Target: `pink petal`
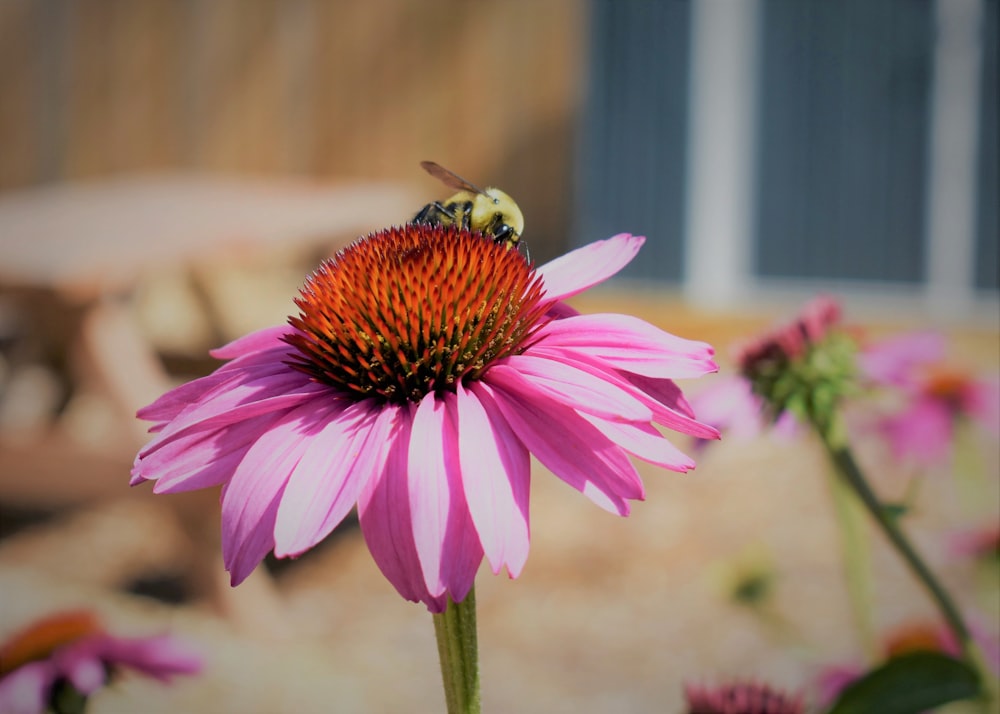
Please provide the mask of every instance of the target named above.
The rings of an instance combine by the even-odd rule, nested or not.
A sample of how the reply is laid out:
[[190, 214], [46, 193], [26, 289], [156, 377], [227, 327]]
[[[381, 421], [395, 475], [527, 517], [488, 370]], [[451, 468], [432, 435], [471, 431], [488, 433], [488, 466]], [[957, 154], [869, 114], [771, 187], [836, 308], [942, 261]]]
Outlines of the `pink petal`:
[[158, 433], [156, 437], [140, 451], [140, 456], [144, 458], [175, 439], [188, 435], [244, 421], [251, 418], [287, 409], [316, 400], [317, 395], [333, 394], [328, 387], [308, 380], [305, 376], [290, 374], [260, 379], [227, 389], [187, 410]]
[[[628, 499], [641, 499], [643, 495], [641, 480], [625, 453], [573, 410], [548, 400], [544, 394], [527, 392], [490, 384], [488, 374], [478, 385], [477, 396], [484, 392], [494, 400], [503, 416], [517, 436], [540, 462], [561, 479], [581, 492], [602, 508], [621, 515], [627, 515], [629, 511]], [[486, 392], [487, 383], [492, 389]]]
[[132, 485], [148, 480], [155, 480], [154, 493], [180, 492], [216, 485], [225, 481], [230, 477], [244, 454], [258, 437], [287, 412], [286, 410], [253, 418], [222, 427], [188, 434], [164, 442], [162, 447], [147, 455], [140, 453], [132, 470]]
[[495, 574], [505, 565], [511, 578], [519, 575], [528, 556], [530, 539], [529, 515], [530, 460], [528, 451], [513, 433], [496, 406], [488, 396], [481, 398], [474, 383], [468, 392], [459, 383], [456, 396], [454, 421], [458, 426], [458, 445], [462, 479], [469, 510], [485, 554]]
[[536, 272], [543, 276], [547, 298], [562, 300], [581, 292], [609, 278], [618, 272], [634, 258], [645, 241], [645, 237], [620, 234], [608, 239], [594, 242], [565, 254], [537, 268]]
[[275, 525], [275, 553], [277, 557], [297, 556], [309, 549], [328, 535], [343, 519], [355, 505], [362, 486], [374, 472], [384, 468], [385, 452], [384, 445], [388, 437], [388, 421], [377, 419], [379, 409], [370, 401], [351, 404], [330, 419], [313, 437], [290, 477], [281, 498]]
[[83, 653], [75, 655], [64, 650], [60, 654], [60, 668], [63, 674], [77, 691], [88, 697], [105, 685], [107, 678], [107, 673], [101, 660], [89, 653]]
[[705, 439], [718, 439], [719, 435], [716, 429], [694, 418], [694, 413], [678, 387], [670, 379], [656, 379], [633, 374], [616, 369], [599, 358], [560, 348], [548, 349], [543, 344], [533, 346], [526, 354], [542, 356], [554, 361], [575, 366], [629, 393], [651, 411], [651, 420], [678, 432]]
[[187, 645], [169, 635], [158, 635], [151, 637], [131, 638], [105, 637], [100, 649], [101, 659], [116, 665], [125, 666], [161, 681], [168, 681], [176, 674], [196, 674], [204, 668], [202, 658]]
[[989, 436], [995, 439], [1000, 439], [1000, 382], [993, 380], [973, 380], [963, 394], [963, 408], [971, 418], [979, 423]]
[[331, 416], [331, 410], [315, 404], [307, 404], [293, 410], [260, 436], [247, 453], [224, 488], [222, 499], [222, 542], [223, 558], [234, 586], [242, 582], [274, 546], [274, 525], [281, 495], [288, 479], [315, 434]]
[[741, 439], [751, 439], [759, 436], [765, 426], [765, 418], [763, 414], [763, 402], [760, 397], [753, 394], [750, 382], [742, 376], [718, 376], [704, 389], [693, 397], [694, 405], [700, 418], [706, 422], [715, 426], [730, 436]]
[[652, 411], [629, 392], [600, 377], [562, 361], [524, 354], [512, 356], [490, 368], [491, 380], [499, 385], [511, 381], [530, 382], [534, 389], [544, 393], [554, 400], [577, 410], [609, 419], [636, 421], [651, 421]]
[[601, 359], [618, 369], [650, 377], [663, 378], [698, 377], [719, 369], [712, 359], [715, 350], [707, 343], [688, 340], [674, 336], [638, 318], [619, 314], [588, 314], [549, 322], [536, 333], [539, 348], [560, 350], [568, 354], [576, 353]]
[[545, 318], [552, 319], [563, 319], [570, 317], [576, 316], [582, 313], [571, 306], [564, 302], [555, 302], [548, 307], [545, 313]]
[[621, 376], [649, 396], [675, 413], [694, 419], [696, 415], [694, 410], [684, 396], [681, 390], [673, 380], [652, 378], [625, 372]]
[[7, 714], [40, 714], [45, 711], [50, 690], [58, 674], [49, 661], [34, 661], [23, 665], [0, 678], [0, 712]]
[[695, 467], [695, 462], [676, 447], [653, 427], [647, 424], [638, 424], [614, 422], [583, 414], [583, 417], [606, 437], [619, 446], [640, 459], [677, 472], [687, 472]]
[[921, 463], [940, 464], [950, 456], [953, 434], [952, 416], [948, 409], [934, 399], [923, 398], [914, 400], [905, 412], [895, 415], [884, 420], [881, 427], [889, 440], [895, 456], [900, 459], [912, 458]]
[[294, 330], [288, 324], [265, 328], [246, 335], [210, 352], [212, 356], [218, 359], [231, 360], [249, 354], [272, 348], [280, 344], [284, 344], [281, 339], [285, 335], [290, 333]]
[[198, 403], [206, 395], [223, 387], [227, 384], [239, 379], [239, 375], [235, 375], [231, 372], [216, 372], [186, 383], [168, 391], [151, 404], [138, 410], [136, 414], [137, 418], [145, 421], [164, 422], [174, 419], [186, 409]]
[[898, 386], [911, 386], [915, 377], [915, 368], [944, 359], [947, 347], [947, 342], [944, 336], [935, 332], [914, 332], [896, 336], [871, 345], [862, 351], [857, 357], [859, 368], [871, 379], [880, 383]]
[[[462, 600], [470, 587], [483, 553], [470, 516], [462, 487], [455, 426], [450, 422], [444, 401], [429, 393], [421, 401], [414, 412], [408, 459], [410, 504], [415, 542], [425, 584], [430, 594], [435, 597], [449, 591], [454, 600]], [[476, 564], [469, 573], [470, 561]]]
[[408, 450], [412, 429], [412, 420], [409, 409], [389, 405], [383, 406], [379, 419], [386, 421], [390, 437], [385, 445], [386, 453], [385, 467], [363, 486], [358, 502], [358, 512], [361, 529], [374, 560], [385, 577], [406, 600], [424, 602], [431, 612], [443, 612], [448, 601], [445, 595], [432, 596], [425, 586], [414, 539], [408, 480]]

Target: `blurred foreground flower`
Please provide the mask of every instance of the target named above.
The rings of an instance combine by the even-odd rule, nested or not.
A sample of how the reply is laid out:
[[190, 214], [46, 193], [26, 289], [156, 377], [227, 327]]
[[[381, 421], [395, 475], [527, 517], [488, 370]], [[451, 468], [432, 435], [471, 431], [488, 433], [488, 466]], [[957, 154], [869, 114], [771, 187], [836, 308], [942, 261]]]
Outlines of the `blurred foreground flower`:
[[801, 714], [804, 710], [803, 696], [799, 694], [794, 696], [773, 688], [766, 684], [747, 682], [714, 687], [705, 686], [685, 685], [685, 696], [688, 714]]
[[168, 635], [142, 638], [119, 638], [106, 633], [93, 613], [88, 611], [70, 611], [49, 616], [16, 633], [0, 646], [0, 712], [7, 714], [40, 714], [47, 711], [65, 714], [84, 711], [88, 697], [115, 678], [121, 670], [130, 669], [165, 682], [169, 682], [174, 675], [199, 673], [202, 666], [200, 658]]
[[712, 439], [718, 433], [698, 421], [672, 379], [698, 376], [717, 370], [710, 345], [678, 338], [634, 317], [616, 314], [581, 315], [560, 301], [609, 278], [633, 258], [645, 239], [624, 234], [592, 244], [535, 269], [519, 253], [468, 231], [420, 225], [385, 230], [355, 242], [313, 273], [296, 302], [302, 312], [287, 325], [255, 332], [212, 353], [230, 361], [210, 375], [173, 390], [139, 412], [158, 434], [135, 459], [132, 484], [155, 479], [155, 493], [171, 493], [222, 484], [223, 557], [234, 585], [244, 580], [271, 549], [279, 557], [299, 556], [325, 538], [356, 504], [363, 536], [381, 571], [405, 599], [423, 602], [435, 614], [467, 596], [484, 553], [495, 574], [505, 567], [512, 578], [521, 573], [529, 548], [529, 452], [571, 486], [611, 513], [628, 515], [630, 499], [643, 499], [644, 489], [629, 454], [671, 470], [686, 471], [695, 465], [653, 426], [654, 422], [685, 434]]
[[863, 374], [876, 385], [894, 389], [902, 398], [899, 407], [879, 420], [877, 427], [889, 442], [894, 455], [900, 460], [909, 459], [922, 464], [941, 464], [951, 457], [958, 422], [965, 419], [978, 425], [995, 440], [1000, 439], [1000, 382], [980, 378], [945, 361], [946, 341], [943, 335], [929, 331], [901, 335], [870, 345], [859, 354], [859, 366]]

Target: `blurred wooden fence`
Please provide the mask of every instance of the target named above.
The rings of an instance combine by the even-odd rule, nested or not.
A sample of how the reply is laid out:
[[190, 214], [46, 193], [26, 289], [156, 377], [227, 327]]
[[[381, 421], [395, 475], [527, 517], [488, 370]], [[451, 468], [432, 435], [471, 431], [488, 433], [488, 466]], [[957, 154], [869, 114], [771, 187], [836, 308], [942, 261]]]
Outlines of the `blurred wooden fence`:
[[[1, 0], [0, 9], [0, 191], [52, 181], [172, 168], [263, 174], [294, 173], [320, 177], [424, 180], [416, 163], [432, 158], [477, 182], [500, 185], [517, 197], [529, 218], [529, 232], [544, 242], [562, 242], [570, 200], [569, 170], [580, 91], [586, 4], [572, 0], [464, 2], [457, 0], [371, 0], [367, 2], [299, 0]], [[427, 179], [429, 198], [436, 190]]]

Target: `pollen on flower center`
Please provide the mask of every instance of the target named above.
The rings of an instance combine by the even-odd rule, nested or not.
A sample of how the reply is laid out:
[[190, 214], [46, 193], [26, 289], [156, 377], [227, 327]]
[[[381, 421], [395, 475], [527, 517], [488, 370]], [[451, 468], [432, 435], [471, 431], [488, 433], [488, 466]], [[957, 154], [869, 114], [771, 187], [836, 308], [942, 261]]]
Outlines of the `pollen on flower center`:
[[475, 378], [495, 360], [522, 351], [545, 310], [542, 282], [521, 254], [479, 234], [451, 227], [408, 224], [383, 230], [359, 240], [322, 264], [309, 278], [296, 301], [301, 314], [288, 320], [296, 330], [284, 339], [297, 350], [289, 364], [321, 381], [360, 398], [375, 397], [391, 402], [418, 401], [429, 392], [453, 391], [458, 380]]

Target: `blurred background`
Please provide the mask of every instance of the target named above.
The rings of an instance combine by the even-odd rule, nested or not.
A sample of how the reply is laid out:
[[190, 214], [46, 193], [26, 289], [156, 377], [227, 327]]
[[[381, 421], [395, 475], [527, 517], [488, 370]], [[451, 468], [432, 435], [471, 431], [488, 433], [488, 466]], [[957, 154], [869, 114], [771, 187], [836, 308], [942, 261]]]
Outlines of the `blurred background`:
[[[153, 498], [148, 488], [127, 489], [128, 469], [145, 436], [133, 413], [172, 385], [214, 369], [207, 349], [288, 316], [296, 290], [318, 261], [365, 232], [410, 219], [423, 204], [451, 193], [420, 170], [418, 161], [432, 159], [480, 185], [498, 186], [516, 198], [526, 217], [525, 241], [537, 263], [619, 231], [649, 236], [641, 256], [610, 284], [577, 300], [581, 310], [634, 312], [682, 336], [711, 341], [726, 363], [729, 346], [821, 290], [842, 297], [851, 320], [875, 334], [930, 326], [946, 332], [965, 364], [996, 377], [1000, 366], [997, 0], [509, 0], [505, 2], [264, 0], [0, 0], [0, 638], [52, 607], [89, 604], [126, 629], [175, 628], [211, 652], [209, 673], [168, 691], [136, 682], [108, 695], [94, 711], [432, 711], [442, 704], [430, 618], [419, 607], [404, 604], [381, 577], [350, 526], [318, 552], [291, 564], [271, 563], [237, 591], [227, 590], [219, 556], [216, 493]], [[480, 574], [481, 642], [488, 711], [673, 711], [679, 707], [681, 678], [768, 677], [788, 687], [804, 686], [823, 661], [857, 652], [843, 591], [821, 460], [808, 444], [789, 449], [764, 440], [706, 451], [695, 478], [644, 471], [650, 497], [627, 521], [610, 520], [537, 469], [533, 557], [517, 583]], [[730, 603], [721, 582], [746, 559], [775, 564], [780, 627]], [[906, 574], [885, 555], [877, 619], [887, 624], [931, 611]], [[966, 518], [946, 480], [927, 480], [940, 509], [919, 515], [929, 549]], [[998, 474], [992, 455], [984, 465], [992, 484]]]

